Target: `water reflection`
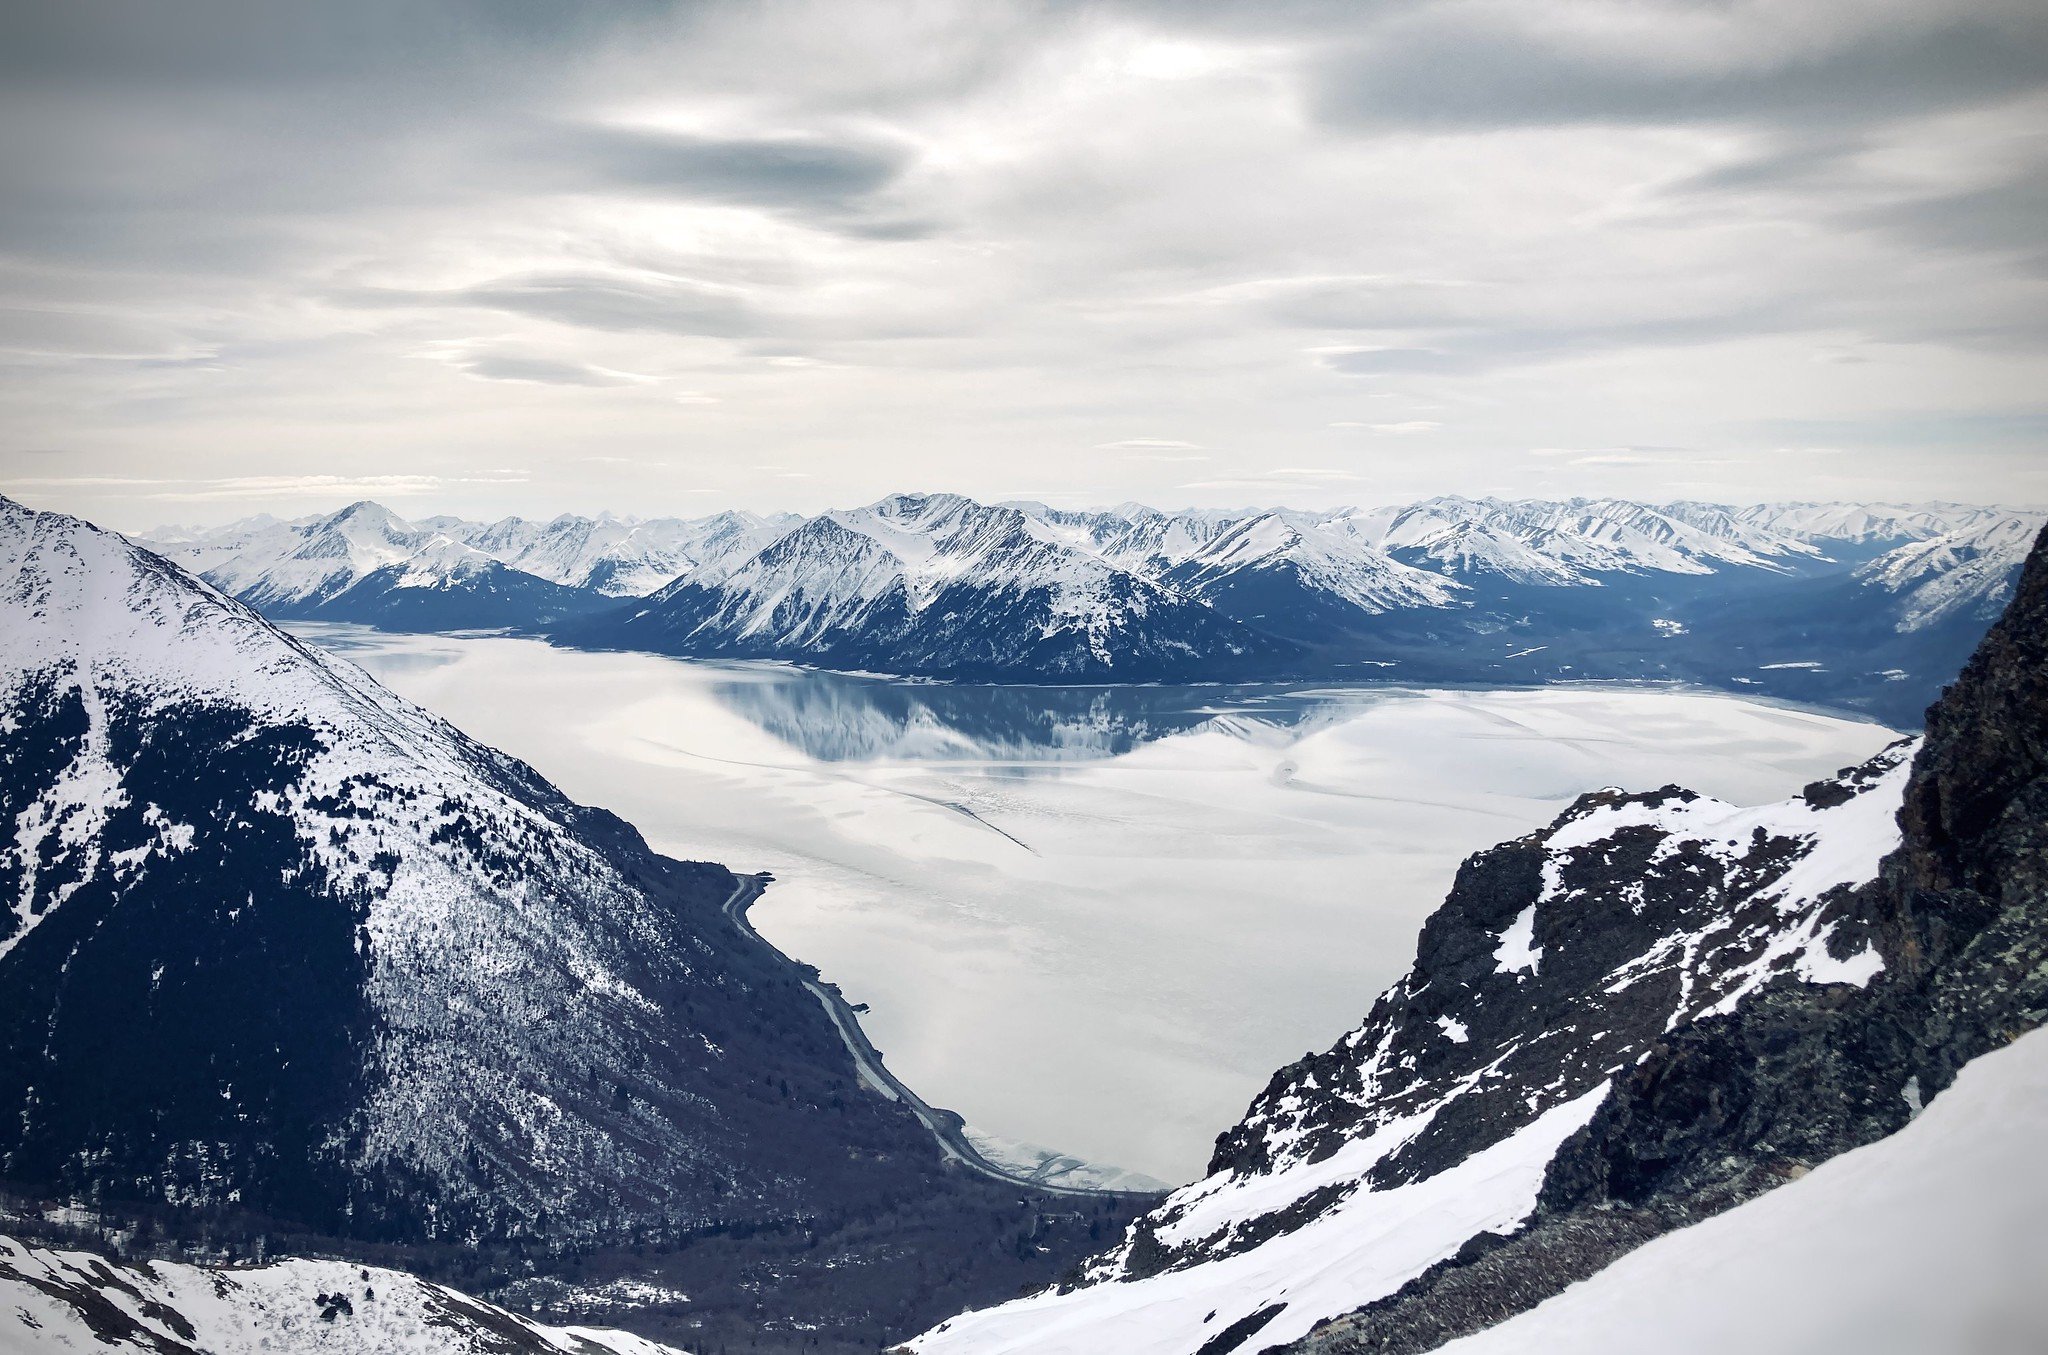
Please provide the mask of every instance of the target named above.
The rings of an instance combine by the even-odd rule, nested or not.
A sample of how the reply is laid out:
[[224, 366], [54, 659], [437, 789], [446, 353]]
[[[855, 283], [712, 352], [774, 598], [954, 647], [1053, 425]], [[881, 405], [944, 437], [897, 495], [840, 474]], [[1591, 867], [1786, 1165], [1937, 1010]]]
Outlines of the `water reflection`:
[[[1111, 758], [1170, 735], [1216, 726], [1252, 740], [1300, 733], [1350, 716], [1392, 694], [1390, 689], [1321, 689], [1270, 684], [1045, 687], [995, 684], [943, 684], [810, 670], [777, 663], [632, 657], [626, 660], [662, 665], [666, 680], [686, 685], [813, 760], [828, 762], [910, 761], [1051, 762]], [[319, 647], [370, 667], [383, 678], [401, 681], [471, 657], [488, 635], [397, 635], [348, 624], [296, 622], [287, 629]]]
[[1259, 686], [1133, 686], [1057, 687], [921, 684], [773, 667], [714, 682], [711, 692], [722, 705], [811, 758], [820, 761], [1060, 761], [1113, 757], [1165, 736], [1218, 725], [1250, 738], [1264, 731], [1294, 731], [1343, 718], [1385, 694]]

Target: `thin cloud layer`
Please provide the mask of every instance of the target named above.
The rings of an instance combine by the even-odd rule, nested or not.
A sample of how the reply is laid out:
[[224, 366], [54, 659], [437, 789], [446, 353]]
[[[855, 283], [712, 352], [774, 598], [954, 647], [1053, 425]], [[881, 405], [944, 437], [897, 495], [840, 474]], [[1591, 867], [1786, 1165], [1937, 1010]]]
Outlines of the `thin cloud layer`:
[[1418, 0], [1400, 5], [728, 1], [576, 7], [518, 0], [340, 6], [14, 2], [0, 19], [0, 490], [143, 526], [161, 501], [296, 511], [375, 482], [470, 513], [732, 503], [813, 510], [919, 484], [1000, 498], [1022, 467], [1063, 501], [1396, 499], [1434, 492], [2048, 501], [2048, 11], [2021, 1]]

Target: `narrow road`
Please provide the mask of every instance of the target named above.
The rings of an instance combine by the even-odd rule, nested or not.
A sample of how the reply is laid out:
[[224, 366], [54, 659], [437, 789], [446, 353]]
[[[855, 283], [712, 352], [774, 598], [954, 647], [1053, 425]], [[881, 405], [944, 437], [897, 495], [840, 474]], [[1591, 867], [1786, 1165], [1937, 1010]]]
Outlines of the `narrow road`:
[[1002, 1184], [1054, 1195], [1076, 1197], [1109, 1197], [1148, 1200], [1160, 1198], [1158, 1193], [1076, 1187], [1047, 1183], [1005, 1167], [985, 1157], [970, 1143], [959, 1115], [932, 1107], [890, 1072], [860, 1026], [856, 1015], [838, 992], [812, 979], [805, 968], [778, 950], [755, 929], [747, 918], [747, 909], [761, 896], [772, 875], [739, 875], [737, 887], [721, 906], [724, 914], [744, 937], [762, 946], [790, 967], [804, 987], [821, 1003], [845, 1045], [864, 1084], [879, 1095], [906, 1106], [931, 1133], [945, 1159]]

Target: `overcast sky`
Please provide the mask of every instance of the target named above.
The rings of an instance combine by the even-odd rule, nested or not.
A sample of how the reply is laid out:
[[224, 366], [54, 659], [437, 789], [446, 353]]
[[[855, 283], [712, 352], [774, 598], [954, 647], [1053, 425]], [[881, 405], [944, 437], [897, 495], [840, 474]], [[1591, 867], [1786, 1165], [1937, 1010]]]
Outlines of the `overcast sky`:
[[369, 495], [406, 513], [705, 512], [730, 505], [811, 510], [914, 488], [1080, 504], [1382, 503], [1436, 493], [2048, 501], [2048, 7], [2039, 0], [1395, 0], [1336, 3], [704, 3], [96, 3], [0, 0], [0, 490], [125, 527], [317, 510]]

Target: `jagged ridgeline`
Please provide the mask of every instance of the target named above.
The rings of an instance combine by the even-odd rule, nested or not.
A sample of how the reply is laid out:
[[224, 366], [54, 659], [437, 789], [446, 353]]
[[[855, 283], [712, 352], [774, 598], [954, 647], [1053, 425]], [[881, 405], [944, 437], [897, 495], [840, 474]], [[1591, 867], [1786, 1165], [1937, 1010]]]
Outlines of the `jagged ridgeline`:
[[912, 1343], [924, 1355], [1227, 1355], [1231, 1351], [1422, 1352], [1531, 1308], [1649, 1240], [1745, 1203], [1840, 1153], [1889, 1137], [1953, 1083], [1962, 1067], [2048, 1019], [2048, 536], [2035, 543], [2008, 609], [1927, 717], [1927, 731], [1778, 805], [1738, 809], [1671, 786], [1642, 795], [1610, 790], [1584, 796], [1546, 829], [1471, 857], [1421, 936], [1415, 965], [1336, 1046], [1283, 1069], [1218, 1145], [1208, 1177], [1175, 1193], [1066, 1285], [994, 1309], [957, 1316]]
[[[0, 503], [0, 900], [0, 1182], [14, 1195], [129, 1210], [174, 1237], [244, 1219], [242, 1230], [389, 1244], [518, 1244], [536, 1256], [624, 1244], [695, 1245], [681, 1265], [698, 1313], [754, 1304], [764, 1237], [780, 1239], [785, 1317], [825, 1325], [846, 1314], [870, 1349], [895, 1323], [932, 1320], [976, 1291], [995, 1299], [1045, 1275], [1107, 1216], [1082, 1203], [1041, 1228], [1035, 1199], [945, 1169], [930, 1135], [901, 1105], [867, 1092], [831, 1021], [786, 960], [741, 934], [720, 911], [739, 883], [724, 867], [662, 858], [617, 817], [570, 802], [532, 770], [390, 694], [357, 668], [308, 648], [170, 563], [87, 523]], [[945, 1259], [920, 1268], [905, 1240]], [[860, 1282], [835, 1274], [860, 1257]]]
[[1644, 504], [1624, 500], [1512, 501], [1447, 497], [1369, 510], [1064, 510], [1026, 501], [987, 505], [953, 494], [893, 494], [865, 507], [805, 517], [724, 512], [700, 519], [404, 520], [372, 502], [283, 523], [265, 516], [212, 529], [161, 529], [152, 545], [266, 615], [425, 631], [505, 627], [548, 634], [557, 643], [711, 657], [769, 658], [878, 672], [1026, 683], [1335, 679], [1503, 685], [1609, 678], [1679, 681], [1861, 709], [1893, 722], [1915, 722], [2000, 609], [2042, 514], [1962, 505]]

